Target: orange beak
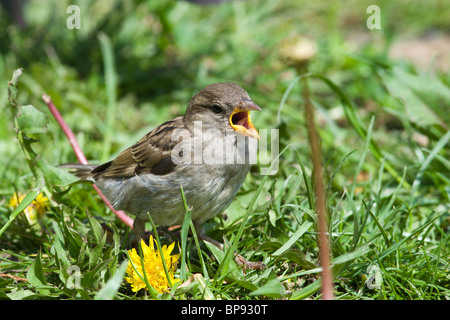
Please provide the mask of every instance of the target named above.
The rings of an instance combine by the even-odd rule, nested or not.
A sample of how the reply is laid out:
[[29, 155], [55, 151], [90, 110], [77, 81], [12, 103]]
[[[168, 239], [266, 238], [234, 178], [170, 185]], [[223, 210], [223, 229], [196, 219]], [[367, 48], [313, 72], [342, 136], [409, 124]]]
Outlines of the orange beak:
[[256, 110], [260, 111], [262, 109], [252, 101], [248, 99], [243, 99], [237, 103], [229, 119], [230, 125], [236, 132], [249, 137], [254, 138], [259, 140], [260, 138], [259, 134], [257, 130], [251, 121], [250, 112], [248, 112], [252, 110]]

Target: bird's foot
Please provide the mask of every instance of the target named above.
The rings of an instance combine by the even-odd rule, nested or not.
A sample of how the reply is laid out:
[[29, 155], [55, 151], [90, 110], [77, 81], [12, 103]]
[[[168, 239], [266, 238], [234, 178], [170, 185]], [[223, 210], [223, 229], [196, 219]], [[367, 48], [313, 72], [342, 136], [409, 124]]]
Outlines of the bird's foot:
[[252, 262], [247, 260], [240, 255], [235, 253], [235, 260], [237, 263], [239, 265], [243, 267], [244, 271], [244, 273], [247, 268], [254, 270], [255, 269], [263, 270], [267, 267], [264, 263], [260, 262]]
[[[266, 268], [265, 264], [261, 262], [252, 262], [247, 260], [243, 257], [235, 252], [234, 254], [236, 263], [240, 266], [243, 267], [244, 273], [247, 268], [250, 269], [257, 269], [262, 270]], [[224, 247], [224, 245], [218, 241], [204, 234], [203, 228], [198, 225], [194, 223], [194, 224], [198, 238], [204, 241], [210, 242], [211, 243], [223, 251]]]

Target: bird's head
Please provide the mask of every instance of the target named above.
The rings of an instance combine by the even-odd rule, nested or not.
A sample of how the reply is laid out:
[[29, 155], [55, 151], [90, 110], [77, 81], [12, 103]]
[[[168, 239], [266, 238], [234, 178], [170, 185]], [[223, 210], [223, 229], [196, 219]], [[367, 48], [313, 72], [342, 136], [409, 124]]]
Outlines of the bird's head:
[[216, 83], [208, 86], [194, 95], [189, 104], [184, 119], [185, 123], [187, 127], [191, 126], [196, 121], [201, 121], [204, 129], [214, 128], [222, 131], [232, 129], [237, 133], [257, 139], [260, 139], [259, 133], [251, 121], [250, 111], [255, 110], [262, 110], [259, 106], [251, 100], [247, 92], [239, 86], [233, 83]]

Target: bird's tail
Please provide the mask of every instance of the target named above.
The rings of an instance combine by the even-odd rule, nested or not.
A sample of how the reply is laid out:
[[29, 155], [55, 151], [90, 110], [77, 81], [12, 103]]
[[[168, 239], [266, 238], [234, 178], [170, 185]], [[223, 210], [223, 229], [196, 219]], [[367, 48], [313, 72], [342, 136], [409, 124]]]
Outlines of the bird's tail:
[[93, 178], [94, 174], [91, 172], [98, 166], [94, 165], [86, 165], [78, 163], [67, 163], [59, 166], [60, 168], [64, 168], [68, 169], [68, 171], [83, 180], [95, 182]]

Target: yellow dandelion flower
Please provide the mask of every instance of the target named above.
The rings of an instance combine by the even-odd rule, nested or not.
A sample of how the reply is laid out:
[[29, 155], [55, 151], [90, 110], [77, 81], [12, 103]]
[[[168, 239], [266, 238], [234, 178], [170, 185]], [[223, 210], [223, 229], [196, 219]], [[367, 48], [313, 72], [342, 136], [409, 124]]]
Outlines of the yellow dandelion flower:
[[[34, 224], [43, 217], [45, 213], [49, 203], [49, 199], [40, 193], [32, 203], [24, 209], [25, 216], [30, 224]], [[21, 193], [15, 193], [10, 199], [8, 206], [12, 208], [15, 208], [22, 202], [26, 195]]]
[[175, 245], [173, 242], [170, 246], [163, 245], [162, 250], [167, 268], [170, 281], [167, 279], [163, 264], [158, 247], [155, 248], [154, 244], [154, 240], [151, 235], [149, 241], [149, 245], [148, 247], [142, 239], [141, 243], [143, 258], [143, 266], [141, 263], [141, 258], [134, 248], [128, 251], [130, 259], [126, 271], [129, 276], [125, 278], [127, 282], [131, 284], [132, 291], [136, 292], [143, 288], [147, 287], [144, 280], [144, 270], [149, 284], [160, 293], [166, 291], [170, 286], [170, 282], [173, 284], [181, 280], [174, 278], [174, 273], [177, 268], [177, 263], [180, 256], [179, 254], [171, 255]]

